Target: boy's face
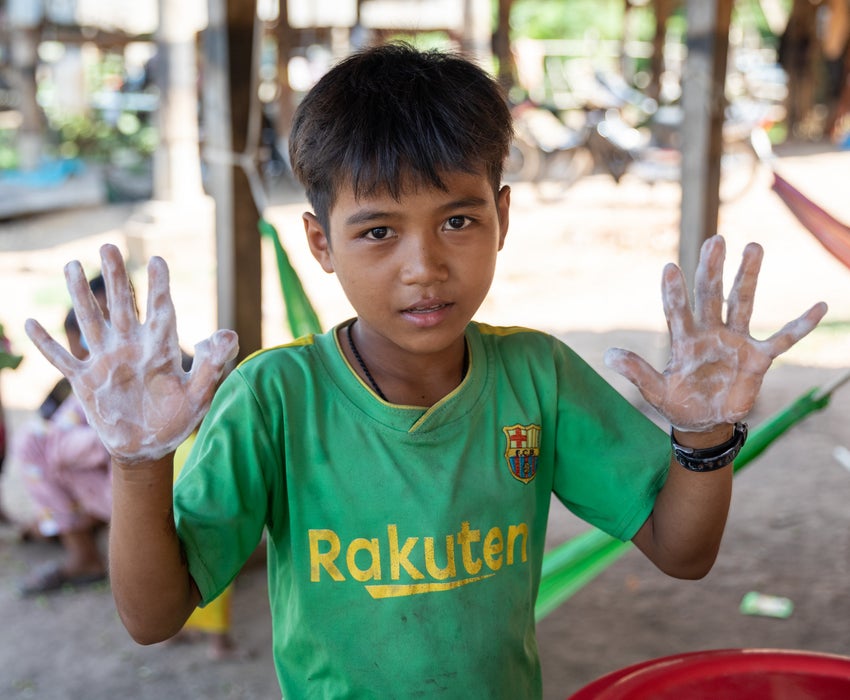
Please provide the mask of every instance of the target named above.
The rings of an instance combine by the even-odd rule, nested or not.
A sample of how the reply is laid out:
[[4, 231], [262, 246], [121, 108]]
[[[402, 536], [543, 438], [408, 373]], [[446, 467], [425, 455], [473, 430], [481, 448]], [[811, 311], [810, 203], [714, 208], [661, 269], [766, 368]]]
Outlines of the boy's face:
[[442, 174], [446, 191], [429, 187], [407, 188], [397, 202], [388, 192], [356, 199], [351, 189], [341, 191], [329, 215], [330, 229], [326, 234], [313, 214], [303, 215], [310, 249], [326, 272], [335, 272], [362, 325], [362, 333], [388, 352], [393, 349], [420, 354], [438, 353], [456, 344], [489, 290], [494, 275], [497, 252], [502, 248], [508, 226], [510, 188], [504, 187], [495, 198], [487, 176], [459, 172]]

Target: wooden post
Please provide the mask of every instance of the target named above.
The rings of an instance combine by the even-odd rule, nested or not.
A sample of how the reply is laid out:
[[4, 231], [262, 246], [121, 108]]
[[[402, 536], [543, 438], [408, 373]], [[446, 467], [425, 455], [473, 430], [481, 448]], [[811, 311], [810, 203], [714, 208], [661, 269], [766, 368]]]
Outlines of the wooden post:
[[259, 211], [253, 199], [246, 173], [228, 156], [246, 152], [252, 88], [253, 52], [256, 0], [208, 0], [209, 24], [204, 36], [204, 106], [209, 188], [216, 205], [215, 213], [217, 253], [218, 326], [235, 330], [240, 340], [239, 360], [262, 346], [261, 320], [261, 249], [258, 229]]
[[725, 99], [724, 95], [729, 30], [733, 0], [687, 0], [687, 56], [682, 77], [684, 118], [682, 130], [682, 201], [679, 262], [689, 286], [693, 284], [701, 244], [716, 232], [718, 222], [720, 165]]
[[16, 146], [20, 170], [33, 170], [38, 167], [42, 154], [46, 124], [43, 113], [37, 101], [37, 85], [36, 72], [38, 60], [37, 54], [43, 20], [43, 8], [41, 3], [26, 2], [26, 0], [9, 0], [7, 10], [9, 50], [9, 65], [11, 69], [7, 75], [20, 100], [18, 107], [22, 121], [16, 137]]
[[786, 26], [780, 39], [778, 59], [788, 76], [788, 93], [786, 99], [786, 120], [789, 134], [799, 136], [806, 117], [810, 112], [816, 102], [815, 93], [821, 48], [818, 33], [818, 14], [819, 4], [808, 0], [793, 0]]
[[498, 0], [498, 8], [497, 25], [493, 37], [493, 51], [498, 61], [498, 79], [503, 88], [508, 91], [515, 85], [515, 67], [510, 45], [510, 16], [513, 0]]
[[199, 151], [199, 138], [197, 116], [198, 95], [197, 90], [197, 58], [196, 37], [200, 24], [195, 2], [174, 3], [167, 0], [157, 0], [160, 19], [157, 34], [157, 82], [160, 92], [158, 119], [160, 141], [154, 157], [154, 199], [188, 206], [203, 197]]
[[293, 91], [289, 82], [289, 62], [296, 43], [296, 33], [289, 24], [288, 7], [286, 0], [280, 0], [278, 20], [276, 27], [278, 79], [279, 93], [277, 99], [278, 111], [276, 121], [276, 133], [279, 143], [288, 145], [288, 140], [295, 108]]
[[661, 92], [661, 79], [666, 66], [664, 52], [666, 44], [667, 24], [669, 19], [680, 0], [653, 0], [652, 4], [654, 10], [656, 26], [652, 42], [653, 47], [651, 61], [651, 81], [647, 89], [647, 94], [654, 99], [658, 100]]

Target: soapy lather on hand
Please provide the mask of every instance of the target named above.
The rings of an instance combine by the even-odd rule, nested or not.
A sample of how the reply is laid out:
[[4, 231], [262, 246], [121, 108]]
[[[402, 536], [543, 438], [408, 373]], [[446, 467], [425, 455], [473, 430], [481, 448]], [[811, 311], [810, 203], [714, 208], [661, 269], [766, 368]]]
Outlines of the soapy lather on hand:
[[821, 302], [765, 340], [759, 341], [750, 336], [750, 325], [757, 279], [763, 256], [763, 248], [754, 242], [747, 245], [728, 299], [726, 321], [723, 320], [723, 266], [725, 259], [725, 242], [721, 236], [714, 236], [703, 244], [696, 273], [694, 306], [691, 310], [682, 272], [671, 263], [664, 268], [662, 283], [663, 306], [669, 329], [671, 356], [663, 372], [657, 372], [644, 360], [630, 351], [614, 348], [606, 352], [605, 363], [635, 384], [645, 399], [679, 431], [704, 432], [723, 424], [732, 424], [743, 419], [752, 409], [764, 376], [774, 358], [786, 351], [815, 327], [828, 310], [826, 304]]
[[191, 371], [183, 372], [176, 328], [176, 317], [170, 293], [168, 267], [162, 258], [153, 257], [148, 264], [149, 294], [144, 324], [138, 317], [132, 291], [121, 254], [117, 247], [108, 244], [101, 247], [102, 269], [106, 285], [110, 322], [106, 321], [90, 290], [81, 266], [76, 260], [65, 267], [65, 275], [80, 327], [90, 349], [89, 357], [81, 361], [72, 356], [33, 319], [26, 321], [26, 332], [44, 356], [66, 376], [84, 407], [89, 421], [114, 459], [127, 464], [157, 460], [172, 452], [191, 434], [207, 411], [216, 387], [227, 362], [235, 358], [238, 350], [238, 338], [232, 330], [220, 330], [196, 346]]

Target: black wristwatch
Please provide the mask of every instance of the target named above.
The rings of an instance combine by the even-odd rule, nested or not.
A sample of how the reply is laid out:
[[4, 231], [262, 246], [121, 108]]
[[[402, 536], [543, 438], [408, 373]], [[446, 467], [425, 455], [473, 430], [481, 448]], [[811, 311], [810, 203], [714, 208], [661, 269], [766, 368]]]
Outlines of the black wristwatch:
[[734, 425], [733, 435], [728, 441], [717, 446], [699, 449], [682, 446], [676, 440], [671, 430], [671, 440], [674, 456], [677, 462], [688, 470], [696, 472], [708, 472], [720, 469], [732, 463], [739, 453], [747, 438], [748, 428], [746, 423], [739, 422]]

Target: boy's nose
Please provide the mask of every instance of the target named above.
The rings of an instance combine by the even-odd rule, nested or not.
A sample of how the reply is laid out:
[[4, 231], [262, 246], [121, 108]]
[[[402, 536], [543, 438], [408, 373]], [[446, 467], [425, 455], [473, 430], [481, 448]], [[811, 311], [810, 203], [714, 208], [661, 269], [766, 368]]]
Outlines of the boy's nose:
[[427, 285], [446, 280], [448, 275], [448, 268], [445, 253], [439, 241], [426, 237], [418, 238], [410, 239], [410, 243], [403, 252], [404, 257], [402, 267], [402, 281], [407, 284]]

